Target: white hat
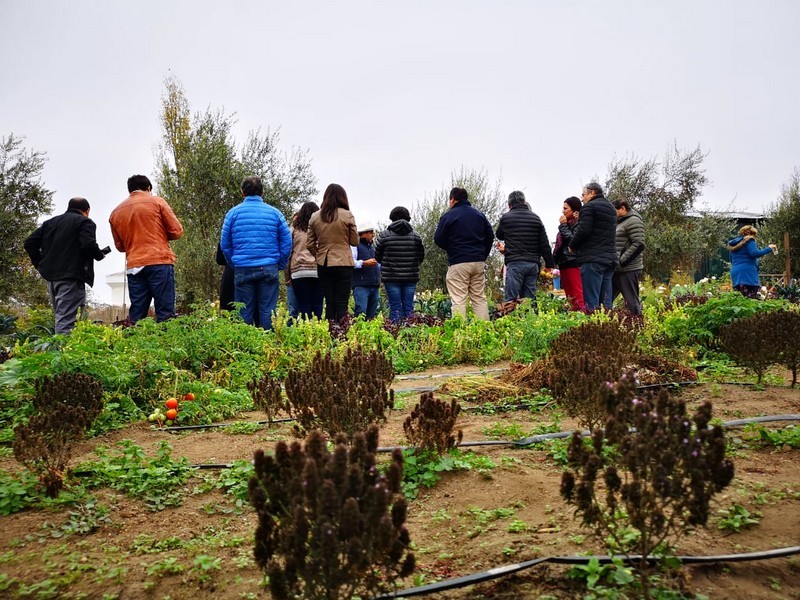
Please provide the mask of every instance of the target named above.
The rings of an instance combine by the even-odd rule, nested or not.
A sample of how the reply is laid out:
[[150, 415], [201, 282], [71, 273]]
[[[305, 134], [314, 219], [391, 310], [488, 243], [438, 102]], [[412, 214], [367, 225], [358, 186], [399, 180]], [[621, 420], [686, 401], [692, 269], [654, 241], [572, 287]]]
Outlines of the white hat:
[[358, 234], [371, 231], [375, 232], [375, 228], [371, 222], [367, 222], [366, 224], [358, 228]]

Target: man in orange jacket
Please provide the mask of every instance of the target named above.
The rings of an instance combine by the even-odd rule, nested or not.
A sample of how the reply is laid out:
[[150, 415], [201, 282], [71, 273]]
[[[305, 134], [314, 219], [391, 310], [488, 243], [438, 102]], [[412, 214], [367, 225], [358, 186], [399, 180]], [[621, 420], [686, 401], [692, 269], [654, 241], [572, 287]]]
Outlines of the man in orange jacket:
[[127, 183], [130, 196], [113, 210], [109, 220], [116, 248], [126, 254], [128, 288], [131, 302], [129, 317], [134, 323], [147, 316], [151, 300], [155, 305], [156, 319], [159, 323], [173, 316], [175, 311], [175, 289], [174, 264], [176, 256], [170, 247], [169, 241], [179, 239], [183, 234], [183, 227], [166, 201], [152, 194], [152, 184], [145, 175], [132, 175]]

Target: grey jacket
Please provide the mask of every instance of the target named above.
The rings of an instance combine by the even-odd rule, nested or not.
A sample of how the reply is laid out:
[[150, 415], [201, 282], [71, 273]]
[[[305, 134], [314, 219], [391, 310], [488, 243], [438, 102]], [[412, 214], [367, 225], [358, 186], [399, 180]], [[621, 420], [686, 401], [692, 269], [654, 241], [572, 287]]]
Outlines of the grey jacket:
[[619, 259], [619, 264], [615, 270], [625, 272], [643, 270], [643, 252], [645, 248], [644, 226], [642, 218], [636, 210], [631, 209], [626, 216], [619, 218], [616, 227], [616, 249]]

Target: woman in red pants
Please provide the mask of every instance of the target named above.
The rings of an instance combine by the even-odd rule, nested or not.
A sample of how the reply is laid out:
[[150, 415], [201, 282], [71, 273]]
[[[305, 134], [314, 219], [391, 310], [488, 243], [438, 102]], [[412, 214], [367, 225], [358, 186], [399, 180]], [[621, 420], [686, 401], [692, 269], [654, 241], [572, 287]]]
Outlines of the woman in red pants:
[[564, 290], [573, 310], [583, 310], [584, 304], [580, 267], [574, 255], [567, 254], [566, 250], [572, 238], [578, 220], [581, 202], [578, 198], [573, 196], [566, 199], [563, 204], [562, 216], [560, 218], [558, 232], [554, 249], [554, 258], [560, 271], [561, 285]]

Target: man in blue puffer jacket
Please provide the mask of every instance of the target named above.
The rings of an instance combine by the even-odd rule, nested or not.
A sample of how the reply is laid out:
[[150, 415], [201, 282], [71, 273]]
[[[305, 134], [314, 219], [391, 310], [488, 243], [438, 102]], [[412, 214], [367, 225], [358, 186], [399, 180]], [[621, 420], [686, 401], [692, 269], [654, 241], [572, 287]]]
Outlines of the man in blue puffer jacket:
[[241, 185], [243, 202], [229, 210], [224, 219], [220, 245], [227, 262], [234, 267], [234, 301], [244, 303], [241, 315], [245, 323], [252, 324], [257, 310], [262, 328], [270, 330], [272, 313], [277, 305], [279, 286], [279, 272], [286, 268], [292, 248], [292, 237], [284, 217], [277, 209], [265, 203], [262, 197], [263, 187], [261, 180], [255, 176], [245, 177]]

